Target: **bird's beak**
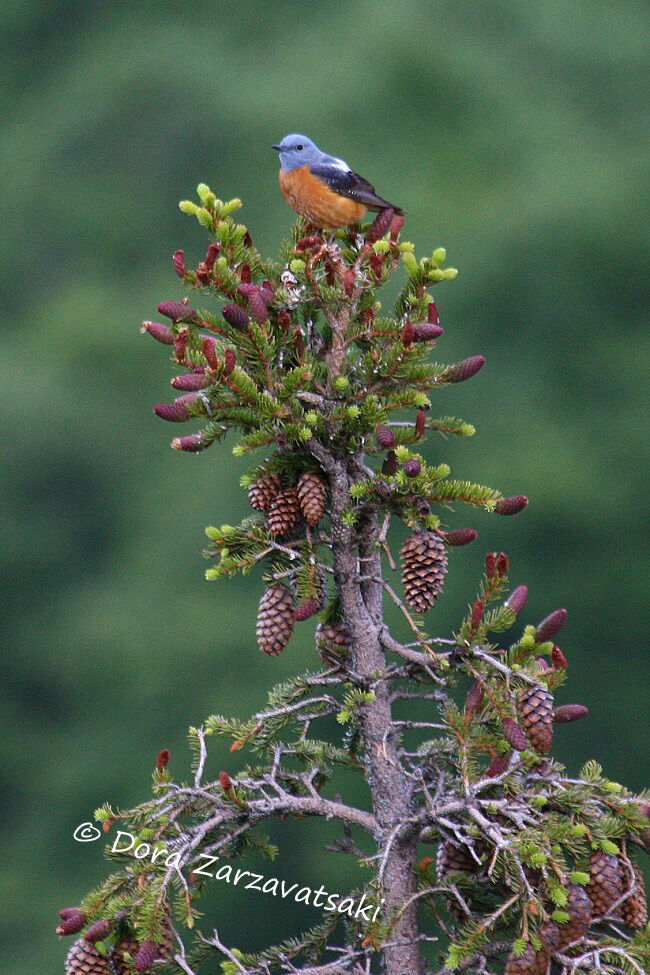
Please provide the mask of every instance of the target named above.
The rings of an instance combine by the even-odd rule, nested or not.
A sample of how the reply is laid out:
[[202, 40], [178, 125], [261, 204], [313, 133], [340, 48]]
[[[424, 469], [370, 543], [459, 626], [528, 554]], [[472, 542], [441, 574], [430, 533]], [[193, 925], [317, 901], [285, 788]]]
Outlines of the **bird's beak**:
[[272, 148], [277, 151], [282, 151], [283, 148], [282, 144], [278, 144], [280, 145], [273, 145]]

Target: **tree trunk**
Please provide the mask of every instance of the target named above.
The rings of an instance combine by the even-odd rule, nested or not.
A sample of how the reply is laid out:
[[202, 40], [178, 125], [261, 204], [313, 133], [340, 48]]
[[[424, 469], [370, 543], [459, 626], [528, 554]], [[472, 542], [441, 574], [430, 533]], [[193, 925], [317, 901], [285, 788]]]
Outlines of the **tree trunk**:
[[[383, 620], [380, 551], [377, 543], [378, 529], [375, 517], [367, 517], [363, 523], [353, 528], [343, 523], [341, 515], [350, 502], [349, 487], [352, 481], [346, 461], [336, 458], [329, 471], [332, 493], [332, 528], [334, 571], [344, 619], [351, 635], [352, 649], [349, 660], [356, 677], [367, 678], [376, 698], [363, 706], [361, 724], [368, 778], [372, 796], [373, 810], [379, 825], [377, 840], [384, 903], [381, 917], [392, 924], [406, 901], [418, 891], [415, 869], [417, 830], [407, 822], [412, 813], [412, 784], [400, 768], [391, 721], [391, 706], [387, 681], [376, 677], [385, 671], [385, 658], [381, 640]], [[401, 912], [388, 937], [389, 946], [383, 951], [386, 975], [418, 975], [420, 968], [416, 901]]]

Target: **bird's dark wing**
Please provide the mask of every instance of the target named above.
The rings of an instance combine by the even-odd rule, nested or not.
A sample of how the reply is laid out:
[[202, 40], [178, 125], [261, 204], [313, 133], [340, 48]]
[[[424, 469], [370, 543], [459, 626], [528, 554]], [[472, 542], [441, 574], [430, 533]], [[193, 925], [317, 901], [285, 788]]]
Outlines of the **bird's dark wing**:
[[402, 209], [380, 197], [369, 182], [351, 170], [344, 170], [339, 167], [325, 163], [321, 163], [310, 167], [311, 172], [325, 183], [333, 191], [364, 205], [374, 211], [393, 208], [396, 214], [403, 215]]

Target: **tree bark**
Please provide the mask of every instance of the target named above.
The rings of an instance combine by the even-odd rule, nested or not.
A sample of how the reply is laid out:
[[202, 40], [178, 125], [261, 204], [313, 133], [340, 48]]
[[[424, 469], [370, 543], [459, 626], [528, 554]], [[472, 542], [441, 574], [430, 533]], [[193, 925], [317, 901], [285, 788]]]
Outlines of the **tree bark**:
[[414, 870], [417, 848], [417, 829], [408, 821], [412, 813], [412, 784], [400, 767], [391, 721], [392, 717], [388, 683], [380, 677], [385, 671], [385, 658], [381, 640], [383, 621], [380, 553], [377, 541], [379, 532], [374, 516], [368, 516], [356, 527], [346, 526], [341, 516], [350, 501], [349, 488], [352, 480], [347, 459], [332, 458], [329, 471], [332, 496], [331, 510], [334, 572], [344, 620], [351, 636], [352, 649], [348, 663], [357, 678], [366, 679], [376, 698], [362, 707], [361, 725], [368, 779], [378, 828], [377, 835], [379, 872], [385, 901], [381, 915], [392, 927], [384, 953], [386, 975], [420, 975], [417, 905], [416, 901], [402, 910], [403, 906], [417, 890], [417, 878]]

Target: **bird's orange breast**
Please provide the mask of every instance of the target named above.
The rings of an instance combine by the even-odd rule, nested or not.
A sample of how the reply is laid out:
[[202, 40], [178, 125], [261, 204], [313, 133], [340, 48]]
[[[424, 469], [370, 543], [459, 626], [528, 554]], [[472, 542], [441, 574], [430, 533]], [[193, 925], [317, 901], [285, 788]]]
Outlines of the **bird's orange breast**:
[[335, 192], [320, 179], [312, 173], [309, 166], [303, 166], [288, 172], [280, 169], [279, 178], [280, 188], [286, 200], [293, 209], [319, 228], [335, 229], [361, 221], [367, 210], [366, 206]]

